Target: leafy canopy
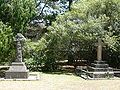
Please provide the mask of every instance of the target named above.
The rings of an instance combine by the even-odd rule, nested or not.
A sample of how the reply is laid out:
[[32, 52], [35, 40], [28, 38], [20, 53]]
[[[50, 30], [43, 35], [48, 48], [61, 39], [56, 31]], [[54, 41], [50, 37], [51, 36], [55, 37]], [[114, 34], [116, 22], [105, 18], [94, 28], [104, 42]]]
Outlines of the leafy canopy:
[[12, 39], [13, 35], [11, 27], [8, 26], [3, 24], [4, 23], [0, 21], [0, 64], [4, 64], [6, 62], [10, 62], [12, 57], [14, 57], [11, 55], [14, 55], [13, 50], [13, 45], [12, 44], [13, 40]]
[[[47, 46], [48, 52], [60, 51], [66, 51], [70, 53], [70, 57], [72, 54], [74, 58], [71, 59], [77, 59], [77, 55], [81, 54], [80, 55], [80, 58], [86, 59], [90, 60], [89, 59], [95, 60], [96, 58], [96, 48], [95, 44], [100, 36], [105, 44], [106, 42], [105, 52], [109, 54], [105, 54], [110, 58], [111, 58], [111, 56], [117, 52], [118, 53], [120, 53], [120, 29], [120, 1], [118, 0], [77, 0], [79, 1], [74, 4], [73, 4], [70, 11], [62, 15], [60, 15], [57, 17], [55, 23], [54, 21], [50, 27], [48, 27], [49, 32], [42, 38], [45, 38], [48, 44], [46, 44]], [[56, 60], [60, 59], [62, 55], [60, 57], [59, 54], [55, 52], [55, 53], [51, 55], [51, 57], [55, 57]], [[120, 56], [116, 55], [117, 58], [116, 58], [118, 61], [119, 57]], [[68, 58], [69, 60], [69, 54], [66, 54]], [[65, 59], [65, 56], [63, 55], [64, 57], [61, 59]]]
[[0, 0], [0, 20], [1, 20], [6, 24], [10, 26], [11, 26], [11, 29], [12, 27], [14, 33], [17, 34], [15, 33], [21, 32], [21, 33], [25, 31], [26, 29], [26, 25], [27, 27], [29, 20], [30, 22], [30, 19], [36, 15], [36, 7], [35, 0]]

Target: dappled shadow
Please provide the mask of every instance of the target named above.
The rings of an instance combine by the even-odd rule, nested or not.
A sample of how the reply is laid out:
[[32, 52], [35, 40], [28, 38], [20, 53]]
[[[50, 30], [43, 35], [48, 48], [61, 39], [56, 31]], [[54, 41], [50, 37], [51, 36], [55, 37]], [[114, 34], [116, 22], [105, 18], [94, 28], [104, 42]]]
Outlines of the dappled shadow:
[[59, 71], [47, 72], [49, 71], [43, 71], [43, 73], [48, 74], [52, 74], [63, 75], [61, 74], [68, 75], [77, 75], [72, 71], [73, 72], [63, 70], [59, 70]]

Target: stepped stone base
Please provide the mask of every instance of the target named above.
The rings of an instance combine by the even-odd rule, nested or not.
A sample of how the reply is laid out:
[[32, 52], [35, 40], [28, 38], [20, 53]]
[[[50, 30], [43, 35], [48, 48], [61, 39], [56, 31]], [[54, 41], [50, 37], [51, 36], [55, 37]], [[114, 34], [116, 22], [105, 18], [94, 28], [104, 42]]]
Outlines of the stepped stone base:
[[16, 78], [21, 79], [19, 78], [24, 79], [28, 78], [28, 76], [29, 72], [28, 74], [29, 70], [27, 70], [27, 69], [24, 62], [13, 62], [11, 68], [10, 66], [9, 71], [8, 69], [5, 73], [5, 78], [8, 79], [18, 79]]
[[88, 75], [92, 78], [114, 78], [114, 72], [94, 72], [91, 74]]
[[96, 61], [93, 63], [91, 63], [91, 65], [84, 68], [79, 68], [81, 67], [76, 68], [76, 74], [82, 76], [84, 79], [86, 77], [88, 79], [109, 79], [107, 78], [111, 79], [109, 78], [114, 78], [114, 74], [115, 74], [113, 70], [113, 68], [109, 67], [109, 65], [104, 61]]
[[92, 78], [113, 78], [114, 77], [114, 73], [112, 68], [110, 68], [108, 64], [107, 65], [105, 61], [95, 61], [95, 62], [91, 64], [92, 65], [88, 67], [88, 70], [89, 74], [88, 75]]

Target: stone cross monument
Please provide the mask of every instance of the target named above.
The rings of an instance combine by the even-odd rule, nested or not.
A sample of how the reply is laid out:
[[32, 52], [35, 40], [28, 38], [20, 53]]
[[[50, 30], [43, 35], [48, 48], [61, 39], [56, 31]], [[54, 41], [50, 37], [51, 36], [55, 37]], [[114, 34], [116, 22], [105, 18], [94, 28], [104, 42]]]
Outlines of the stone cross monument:
[[97, 54], [97, 60], [102, 60], [102, 42], [101, 38], [98, 39], [98, 43]]
[[22, 79], [28, 78], [28, 72], [29, 72], [26, 67], [24, 61], [23, 63], [22, 59], [23, 61], [22, 56], [23, 58], [22, 53], [22, 44], [24, 40], [25, 42], [25, 40], [24, 36], [20, 33], [19, 33], [15, 36], [16, 48], [16, 58], [15, 63], [14, 61], [8, 71], [6, 71], [5, 76], [6, 79], [11, 79], [24, 78]]
[[16, 54], [17, 52], [16, 57], [16, 62], [22, 62], [22, 43], [25, 39], [23, 35], [19, 33], [18, 33], [15, 38], [16, 44], [16, 49], [17, 47]]
[[97, 60], [90, 64], [92, 65], [88, 67], [86, 71], [89, 72], [85, 74], [87, 74], [87, 78], [91, 79], [91, 78], [95, 79], [95, 78], [99, 79], [100, 78], [113, 78], [114, 77], [114, 73], [112, 68], [110, 68], [108, 64], [107, 65], [106, 61], [102, 60], [102, 45], [103, 47], [102, 39], [100, 38], [98, 38], [97, 49]]

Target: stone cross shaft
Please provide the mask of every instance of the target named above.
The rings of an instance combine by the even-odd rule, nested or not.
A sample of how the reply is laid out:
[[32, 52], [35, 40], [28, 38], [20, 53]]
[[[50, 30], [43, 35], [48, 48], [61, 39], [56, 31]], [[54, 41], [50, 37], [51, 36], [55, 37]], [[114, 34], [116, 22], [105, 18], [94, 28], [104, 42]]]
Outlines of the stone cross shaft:
[[102, 43], [103, 45], [101, 38], [98, 39], [98, 43], [97, 54], [97, 60], [102, 60]]
[[16, 51], [16, 62], [22, 62], [22, 43], [25, 39], [25, 37], [20, 33], [19, 33], [15, 36], [16, 46], [17, 50]]

